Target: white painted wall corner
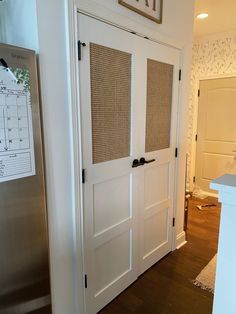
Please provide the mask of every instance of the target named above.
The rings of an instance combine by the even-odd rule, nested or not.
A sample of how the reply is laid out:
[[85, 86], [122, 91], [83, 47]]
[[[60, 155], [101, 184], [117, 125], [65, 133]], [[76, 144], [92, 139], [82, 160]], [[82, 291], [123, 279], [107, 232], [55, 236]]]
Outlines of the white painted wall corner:
[[187, 232], [183, 231], [181, 233], [177, 235], [176, 240], [176, 249], [179, 249], [187, 243], [186, 238], [186, 233]]

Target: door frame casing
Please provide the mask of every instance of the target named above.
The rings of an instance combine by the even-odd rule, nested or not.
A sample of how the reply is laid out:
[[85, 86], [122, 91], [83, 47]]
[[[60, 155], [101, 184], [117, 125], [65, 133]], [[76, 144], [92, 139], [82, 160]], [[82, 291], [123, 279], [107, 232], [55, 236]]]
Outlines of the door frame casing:
[[78, 48], [77, 44], [78, 40], [77, 23], [77, 12], [79, 4], [79, 0], [68, 0], [67, 7], [67, 31], [68, 39], [67, 37], [68, 47], [67, 52], [69, 65], [68, 92], [71, 102], [70, 113], [73, 127], [71, 129], [72, 147], [73, 151], [72, 153], [74, 176], [73, 180], [74, 182], [74, 199], [75, 213], [74, 217], [76, 234], [75, 245], [74, 249], [76, 253], [75, 268], [76, 272], [75, 276], [77, 284], [76, 287], [76, 293], [77, 299], [75, 303], [76, 309], [76, 314], [87, 313], [86, 308], [85, 283], [84, 272], [84, 246], [83, 233], [83, 206], [82, 173], [82, 144], [81, 127], [80, 104], [80, 87], [79, 78], [78, 55]]
[[[193, 121], [192, 125], [193, 125], [192, 129], [191, 150], [191, 157], [190, 164], [191, 166], [189, 170], [190, 184], [190, 190], [193, 191], [195, 187], [195, 183], [193, 181], [194, 176], [195, 178], [196, 172], [197, 144], [197, 140], [196, 142], [195, 137], [198, 131], [198, 122], [199, 102], [199, 98], [200, 97], [196, 96], [194, 97], [198, 97], [196, 103], [195, 107], [194, 105]], [[197, 89], [198, 91], [200, 88], [200, 83], [201, 81], [210, 80], [220, 79], [229, 78], [234, 78], [236, 77], [236, 73], [232, 73], [228, 74], [221, 74], [206, 76], [200, 76], [197, 80]], [[213, 193], [203, 192], [208, 196], [217, 197], [217, 194]]]
[[[73, 144], [74, 194], [74, 199], [76, 210], [75, 218], [76, 228], [76, 245], [75, 249], [77, 253], [76, 267], [77, 289], [78, 302], [77, 307], [77, 313], [86, 313], [86, 302], [84, 284], [84, 269], [83, 224], [83, 204], [82, 181], [81, 172], [82, 174], [82, 151], [81, 147], [82, 142], [81, 135], [80, 108], [80, 91], [79, 70], [77, 54], [77, 43], [78, 33], [77, 31], [78, 11], [81, 7], [81, 3], [85, 4], [86, 1], [76, 0], [68, 0], [68, 18], [67, 23], [69, 47], [68, 50], [68, 54], [70, 74], [68, 86], [71, 102], [71, 114], [73, 126], [72, 138]], [[183, 103], [182, 99], [183, 81], [182, 79], [179, 84], [179, 97], [177, 123], [176, 144], [180, 151], [183, 148], [182, 155], [186, 155], [186, 147], [181, 145], [182, 141], [180, 127], [182, 115]], [[177, 49], [180, 51], [180, 68], [183, 68], [183, 64], [186, 47], [181, 43], [164, 36], [159, 36], [155, 34], [154, 40], [161, 44], [167, 45]], [[183, 215], [184, 213], [184, 195], [178, 195], [176, 186], [177, 187], [180, 177], [179, 172], [185, 170], [185, 165], [181, 171], [180, 158], [177, 158], [175, 164], [175, 181], [174, 204], [174, 217], [177, 218], [177, 203], [183, 203]], [[183, 231], [177, 235], [176, 228], [174, 226], [172, 236], [172, 251], [186, 243], [185, 238], [185, 232]], [[117, 20], [113, 18], [115, 13], [107, 9], [103, 9], [94, 3], [89, 5], [87, 1], [88, 6], [92, 5], [92, 10], [101, 18], [109, 12], [110, 24]], [[127, 17], [119, 16], [120, 25], [129, 27], [130, 21]], [[150, 30], [147, 26], [146, 30], [142, 24], [143, 33], [149, 34]], [[183, 220], [180, 223], [182, 231]], [[140, 26], [137, 22], [137, 27]]]

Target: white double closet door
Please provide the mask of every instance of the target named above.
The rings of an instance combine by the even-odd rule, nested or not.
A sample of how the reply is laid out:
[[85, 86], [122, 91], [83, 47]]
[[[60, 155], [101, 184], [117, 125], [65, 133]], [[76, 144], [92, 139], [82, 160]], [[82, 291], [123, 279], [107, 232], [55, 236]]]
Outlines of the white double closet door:
[[169, 252], [172, 248], [172, 230], [176, 139], [179, 74], [179, 50], [153, 42], [89, 17], [79, 14], [78, 21], [79, 40], [87, 45], [82, 48], [79, 66], [80, 79], [83, 167], [85, 171], [85, 182], [83, 186], [84, 243], [85, 255], [85, 272], [87, 276], [87, 313], [91, 314], [96, 313], [133, 282], [141, 274]]

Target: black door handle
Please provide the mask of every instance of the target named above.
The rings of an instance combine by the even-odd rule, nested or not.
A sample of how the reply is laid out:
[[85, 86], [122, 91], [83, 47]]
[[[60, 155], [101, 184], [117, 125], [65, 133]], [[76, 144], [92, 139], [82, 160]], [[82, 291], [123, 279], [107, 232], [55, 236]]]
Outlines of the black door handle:
[[137, 159], [134, 159], [132, 164], [132, 168], [139, 167], [139, 166], [143, 166], [144, 164]]
[[147, 160], [143, 157], [141, 158], [139, 159], [141, 160], [135, 159], [133, 160], [132, 167], [133, 168], [137, 167], [142, 166], [145, 164], [147, 164], [151, 163], [155, 161], [155, 159]]
[[143, 157], [141, 158], [140, 159], [140, 163], [144, 165], [145, 164], [151, 163], [156, 161], [154, 160], [156, 159], [147, 160]]

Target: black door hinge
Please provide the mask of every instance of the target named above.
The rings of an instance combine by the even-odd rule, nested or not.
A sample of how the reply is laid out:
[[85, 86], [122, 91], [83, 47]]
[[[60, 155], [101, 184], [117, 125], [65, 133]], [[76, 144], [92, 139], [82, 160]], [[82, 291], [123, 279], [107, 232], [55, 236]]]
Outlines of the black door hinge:
[[175, 224], [175, 218], [173, 217], [172, 225], [174, 228]]
[[182, 70], [180, 68], [179, 73], [179, 81], [181, 81], [182, 77]]
[[199, 140], [198, 139], [198, 135], [196, 133], [195, 137], [195, 141]]
[[85, 169], [82, 169], [82, 183], [84, 184], [86, 180], [85, 173]]
[[198, 97], [200, 97], [200, 89], [198, 89]]
[[82, 55], [81, 50], [81, 46], [84, 47], [87, 45], [83, 42], [82, 43], [79, 39], [78, 44], [78, 60], [81, 61]]
[[178, 148], [176, 146], [175, 151], [175, 158], [179, 157], [178, 156]]
[[85, 273], [84, 279], [84, 283], [86, 290], [88, 286], [87, 279], [87, 275]]
[[196, 179], [195, 175], [193, 178], [193, 183], [195, 183]]

